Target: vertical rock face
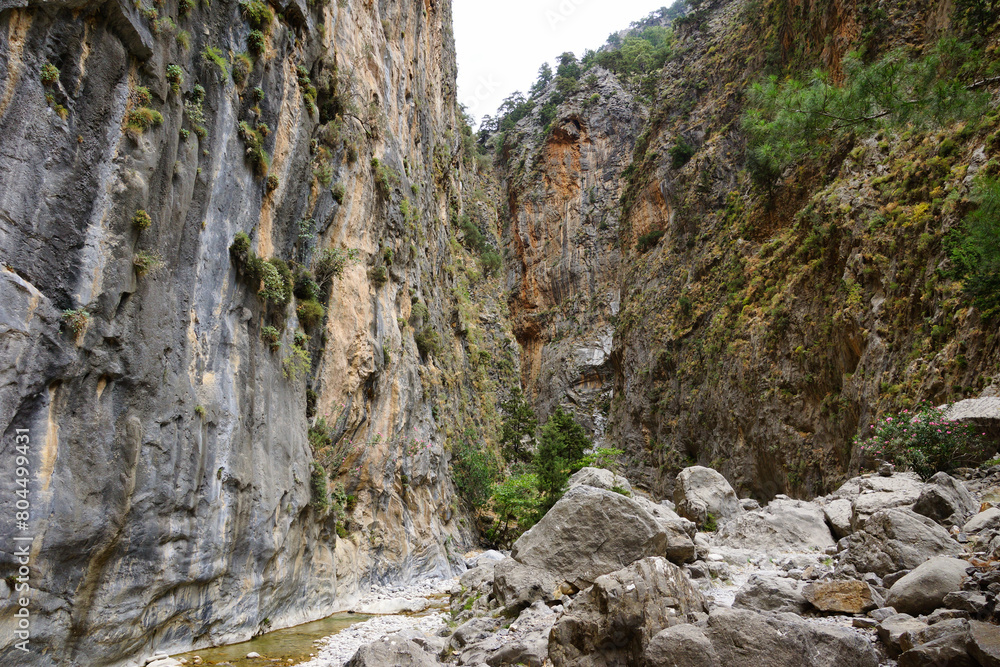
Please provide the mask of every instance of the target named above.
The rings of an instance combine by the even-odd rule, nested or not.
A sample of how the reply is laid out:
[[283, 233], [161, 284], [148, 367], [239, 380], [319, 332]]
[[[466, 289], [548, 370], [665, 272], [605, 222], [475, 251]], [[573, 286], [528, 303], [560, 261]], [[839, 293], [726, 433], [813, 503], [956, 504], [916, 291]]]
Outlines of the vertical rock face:
[[[24, 476], [0, 479], [3, 576], [18, 573], [9, 536], [30, 537], [31, 653], [0, 645], [0, 662], [34, 665], [124, 663], [145, 652], [243, 639], [258, 631], [324, 616], [372, 581], [396, 581], [452, 570], [451, 554], [472, 537], [449, 473], [449, 445], [493, 434], [493, 384], [516, 364], [516, 347], [492, 287], [455, 240], [447, 219], [471, 206], [491, 234], [496, 217], [489, 197], [460, 194], [489, 190], [478, 180], [455, 108], [450, 3], [443, 1], [279, 3], [273, 22], [234, 2], [168, 3], [155, 7], [124, 3], [0, 3], [0, 302], [0, 426], [4, 467], [14, 471], [17, 433], [31, 436]], [[327, 317], [296, 342], [298, 296], [281, 308], [256, 295], [262, 283], [242, 278], [228, 250], [237, 232], [249, 233], [256, 255], [312, 265], [325, 248], [354, 249], [358, 255], [322, 294]], [[317, 474], [307, 433], [311, 417], [330, 426], [316, 456], [327, 467]], [[15, 523], [15, 490], [26, 487], [31, 505], [26, 528]], [[0, 625], [12, 628], [18, 603], [7, 587], [0, 601]], [[323, 509], [327, 486], [344, 493], [334, 510]], [[266, 325], [278, 330], [276, 345], [261, 340]], [[144, 210], [152, 224], [135, 224]]]
[[611, 73], [597, 69], [595, 81], [560, 107], [548, 133], [541, 127], [540, 110], [521, 121], [507, 137], [503, 150], [503, 196], [511, 224], [504, 229], [511, 313], [515, 334], [523, 349], [522, 379], [540, 417], [547, 417], [561, 401], [572, 406], [583, 425], [602, 434], [608, 411], [610, 382], [614, 372], [611, 360], [613, 322], [619, 308], [617, 233], [622, 172], [631, 161], [633, 147], [644, 118], [644, 109]]

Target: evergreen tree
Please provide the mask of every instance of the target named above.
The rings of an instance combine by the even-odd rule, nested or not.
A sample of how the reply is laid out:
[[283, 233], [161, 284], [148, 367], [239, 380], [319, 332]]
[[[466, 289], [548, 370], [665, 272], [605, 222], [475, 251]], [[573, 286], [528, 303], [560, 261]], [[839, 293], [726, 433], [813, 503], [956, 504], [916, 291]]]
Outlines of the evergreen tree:
[[561, 496], [565, 485], [570, 475], [582, 466], [581, 461], [584, 452], [591, 444], [583, 427], [576, 422], [570, 414], [558, 407], [542, 428], [538, 447], [534, 461], [535, 472], [538, 478], [538, 486], [543, 498], [541, 508], [542, 514], [553, 506]]
[[519, 388], [514, 388], [509, 399], [501, 403], [501, 409], [505, 416], [502, 427], [501, 442], [504, 452], [508, 459], [526, 461], [530, 461], [530, 454], [522, 445], [523, 436], [534, 437], [537, 428], [538, 422], [534, 412]]

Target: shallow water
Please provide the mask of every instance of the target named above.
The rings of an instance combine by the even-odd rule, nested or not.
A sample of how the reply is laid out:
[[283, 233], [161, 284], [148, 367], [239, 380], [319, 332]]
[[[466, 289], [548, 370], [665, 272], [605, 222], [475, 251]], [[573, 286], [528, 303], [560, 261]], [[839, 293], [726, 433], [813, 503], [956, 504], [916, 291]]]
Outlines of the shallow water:
[[[313, 641], [339, 632], [355, 624], [371, 618], [371, 616], [358, 614], [340, 613], [321, 620], [289, 628], [271, 632], [246, 642], [213, 648], [199, 650], [173, 656], [177, 658], [185, 657], [190, 665], [194, 656], [200, 656], [206, 665], [228, 663], [236, 667], [255, 667], [261, 665], [275, 665], [275, 659], [286, 665], [298, 664], [309, 659], [310, 655], [316, 653]], [[248, 659], [244, 657], [251, 652], [259, 653], [262, 658]]]

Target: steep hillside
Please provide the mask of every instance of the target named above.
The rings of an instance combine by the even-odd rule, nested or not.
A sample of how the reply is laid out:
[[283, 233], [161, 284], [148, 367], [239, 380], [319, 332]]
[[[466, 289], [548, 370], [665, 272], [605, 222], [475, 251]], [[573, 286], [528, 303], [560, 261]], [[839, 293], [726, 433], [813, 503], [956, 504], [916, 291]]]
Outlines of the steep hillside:
[[[625, 450], [629, 475], [656, 493], [669, 494], [677, 470], [697, 463], [718, 468], [743, 492], [766, 498], [780, 492], [808, 495], [829, 490], [862, 463], [851, 441], [880, 413], [996, 392], [1000, 353], [993, 325], [982, 316], [990, 298], [989, 275], [963, 277], [956, 248], [976, 243], [963, 221], [993, 194], [988, 176], [997, 174], [997, 115], [987, 103], [996, 99], [996, 13], [987, 3], [804, 4], [783, 0], [688, 3], [684, 16], [673, 16], [666, 33], [649, 31], [670, 18], [662, 11], [583, 57], [568, 81], [537, 85], [533, 98], [503, 108], [494, 136], [507, 194], [505, 225], [516, 255], [507, 272], [516, 331], [525, 351], [523, 377], [543, 414], [560, 401], [589, 416], [595, 407], [578, 386], [614, 387], [605, 441]], [[619, 88], [636, 103], [598, 131], [619, 141], [574, 172], [572, 157], [586, 154], [597, 112], [586, 110], [597, 89]], [[584, 263], [576, 259], [593, 241], [559, 232], [586, 226], [591, 210], [603, 212], [618, 232]], [[567, 181], [580, 191], [591, 174], [622, 174], [583, 206], [565, 206]], [[602, 340], [613, 322], [613, 350], [604, 374], [589, 374], [584, 360], [590, 341]], [[621, 295], [573, 321], [579, 291], [565, 288], [586, 275], [591, 292]], [[853, 95], [846, 103], [868, 110], [835, 119], [823, 104]]]
[[[397, 582], [452, 570], [454, 553], [473, 542], [474, 533], [452, 479], [451, 461], [496, 436], [495, 386], [516, 382], [517, 351], [495, 283], [457, 239], [457, 219], [473, 211], [488, 236], [497, 218], [488, 180], [477, 174], [469, 132], [456, 108], [450, 3], [440, 1], [287, 3], [170, 1], [153, 4], [0, 3], [0, 246], [5, 268], [0, 273], [3, 458], [15, 462], [15, 435], [27, 430], [31, 442], [23, 472], [0, 481], [4, 511], [1, 534], [30, 538], [31, 653], [21, 654], [6, 631], [0, 661], [29, 665], [115, 665], [149, 652], [216, 643], [326, 615], [372, 582]], [[9, 629], [15, 622], [17, 558], [5, 547], [0, 615]], [[15, 490], [26, 486], [31, 508], [26, 528], [15, 524]]]

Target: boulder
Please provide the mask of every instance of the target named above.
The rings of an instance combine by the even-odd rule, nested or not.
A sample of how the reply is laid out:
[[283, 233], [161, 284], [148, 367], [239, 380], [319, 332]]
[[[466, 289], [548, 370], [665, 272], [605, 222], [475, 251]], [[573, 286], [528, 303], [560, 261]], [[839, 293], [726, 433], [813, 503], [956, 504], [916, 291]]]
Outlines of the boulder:
[[561, 597], [560, 584], [552, 574], [545, 570], [521, 563], [510, 557], [494, 565], [493, 584], [493, 593], [498, 603], [510, 613], [517, 613], [537, 600], [548, 601], [555, 600]]
[[917, 632], [927, 626], [925, 622], [905, 613], [898, 613], [887, 617], [879, 622], [877, 633], [879, 638], [885, 647], [890, 657], [897, 657], [901, 652], [900, 642], [904, 633]]
[[453, 632], [449, 643], [456, 649], [462, 649], [493, 634], [500, 625], [500, 621], [490, 616], [481, 616], [472, 618], [462, 624]]
[[973, 620], [970, 624], [968, 640], [968, 652], [984, 667], [1000, 667], [1000, 628], [996, 625]]
[[786, 577], [764, 574], [752, 574], [746, 583], [737, 590], [732, 607], [760, 611], [767, 611], [801, 613], [808, 609], [808, 603], [803, 593], [804, 584], [800, 581]]
[[876, 667], [879, 663], [877, 653], [862, 636], [850, 629], [809, 623], [792, 615], [779, 615], [717, 607], [711, 613], [704, 627], [669, 628], [657, 634], [647, 647], [644, 665], [648, 667], [784, 667]]
[[871, 587], [863, 581], [851, 580], [832, 580], [807, 584], [802, 590], [803, 597], [814, 607], [819, 611], [843, 614], [861, 614], [877, 606]]
[[943, 472], [938, 472], [929, 479], [913, 507], [913, 511], [928, 517], [945, 526], [960, 526], [964, 524], [967, 518], [978, 511], [978, 505], [963, 483]]
[[853, 511], [852, 502], [847, 499], [841, 498], [829, 502], [823, 506], [824, 515], [834, 537], [839, 540], [853, 532], [851, 521]]
[[766, 551], [770, 554], [797, 551], [822, 551], [836, 544], [821, 506], [815, 503], [795, 500], [774, 500], [763, 509], [746, 512], [723, 524], [712, 538], [714, 543], [737, 548], [749, 548]]
[[934, 557], [919, 566], [890, 587], [886, 603], [902, 613], [915, 614], [923, 614], [931, 612], [941, 606], [946, 595], [952, 592], [960, 590], [969, 565], [967, 561], [948, 557]]
[[509, 636], [500, 638], [501, 646], [493, 651], [486, 659], [486, 663], [492, 667], [503, 665], [526, 665], [530, 667], [542, 667], [548, 656], [548, 636], [557, 614], [542, 602], [537, 601], [521, 613], [509, 627], [514, 639]]
[[930, 624], [920, 629], [903, 633], [900, 637], [900, 648], [905, 652], [917, 646], [938, 640], [943, 637], [957, 633], [963, 635], [963, 648], [964, 646], [964, 636], [969, 632], [969, 622], [965, 619], [947, 619], [934, 624]]
[[586, 588], [600, 576], [612, 572], [641, 558], [665, 555], [668, 543], [667, 534], [657, 521], [634, 500], [617, 493], [582, 485], [570, 489], [545, 515], [538, 523], [520, 537], [513, 546], [511, 556], [517, 561], [550, 573], [559, 581], [563, 581], [578, 589]]
[[963, 590], [953, 592], [946, 595], [942, 601], [942, 605], [949, 610], [964, 612], [968, 615], [979, 615], [987, 610], [988, 602], [986, 595], [977, 591], [967, 591]]
[[459, 580], [460, 584], [466, 589], [471, 590], [479, 590], [486, 587], [492, 588], [496, 563], [492, 561], [485, 561], [484, 564], [472, 568], [463, 573]]
[[584, 591], [566, 606], [564, 613], [554, 625], [549, 636], [549, 656], [554, 666], [594, 667], [615, 664], [640, 664], [646, 646], [655, 634], [665, 628], [687, 622], [690, 612], [707, 612], [707, 604], [703, 595], [679, 567], [660, 556], [642, 559], [623, 569], [597, 578], [592, 587]]
[[576, 486], [583, 485], [589, 486], [606, 490], [613, 491], [617, 488], [628, 492], [632, 496], [632, 488], [629, 482], [625, 477], [616, 474], [609, 470], [592, 467], [584, 467], [570, 477], [568, 484], [568, 488], [572, 488]]
[[676, 478], [674, 490], [674, 501], [677, 513], [702, 527], [710, 514], [718, 521], [736, 517], [744, 511], [737, 496], [728, 481], [719, 473], [713, 469], [700, 466], [696, 466], [683, 469]]
[[693, 539], [697, 532], [697, 526], [689, 520], [681, 517], [667, 506], [661, 503], [655, 503], [641, 496], [634, 496], [634, 500], [653, 517], [666, 533], [667, 541], [665, 556], [676, 564], [680, 564], [694, 562], [696, 555], [696, 547]]
[[923, 483], [920, 477], [915, 473], [896, 473], [888, 477], [869, 474], [851, 478], [829, 496], [832, 499], [846, 499], [854, 502], [861, 494], [878, 493], [893, 493], [913, 496], [913, 503], [922, 491]]
[[961, 619], [952, 619], [935, 624], [919, 630], [905, 633], [901, 636], [901, 648], [905, 650], [898, 658], [899, 667], [937, 667], [943, 665], [951, 667], [977, 667], [977, 662], [969, 655], [967, 651], [969, 627], [968, 621]]
[[435, 657], [426, 651], [413, 639], [390, 636], [376, 642], [362, 646], [346, 664], [345, 667], [384, 667], [389, 664], [398, 667], [437, 667], [438, 663]]
[[976, 533], [988, 529], [995, 529], [1000, 528], [1000, 509], [994, 507], [990, 507], [984, 511], [978, 513], [974, 516], [964, 525], [963, 530], [966, 533]]
[[906, 509], [889, 509], [877, 512], [866, 521], [862, 529], [845, 538], [846, 549], [842, 552], [838, 570], [843, 571], [850, 567], [858, 574], [872, 572], [881, 577], [905, 569], [912, 569], [934, 556], [944, 555], [953, 556], [963, 553], [962, 547], [952, 539], [947, 530], [928, 518]]

